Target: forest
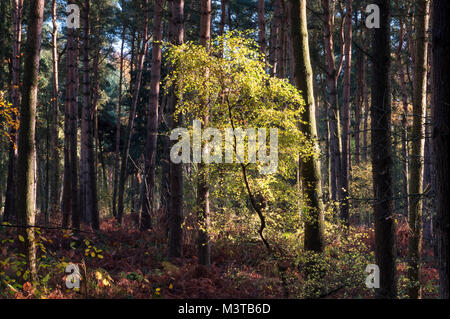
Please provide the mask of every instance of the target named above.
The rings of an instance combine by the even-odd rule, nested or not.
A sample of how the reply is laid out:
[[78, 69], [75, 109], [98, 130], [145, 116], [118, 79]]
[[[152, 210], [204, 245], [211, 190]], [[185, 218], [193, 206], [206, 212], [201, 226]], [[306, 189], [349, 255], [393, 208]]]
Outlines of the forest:
[[449, 120], [449, 0], [0, 0], [0, 299], [412, 299], [449, 299]]

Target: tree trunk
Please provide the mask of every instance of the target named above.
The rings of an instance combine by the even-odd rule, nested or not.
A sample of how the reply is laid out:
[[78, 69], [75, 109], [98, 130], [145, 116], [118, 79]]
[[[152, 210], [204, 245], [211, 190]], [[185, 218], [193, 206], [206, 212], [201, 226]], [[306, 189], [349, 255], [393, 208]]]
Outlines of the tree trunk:
[[[211, 263], [211, 251], [209, 235], [210, 219], [209, 186], [209, 173], [208, 164], [198, 163], [198, 169], [197, 192], [197, 221], [199, 229], [198, 230], [197, 242], [198, 248], [198, 263], [205, 266], [210, 267]], [[208, 52], [210, 51], [211, 29], [211, 0], [202, 0], [201, 3], [200, 43], [205, 47]], [[264, 1], [258, 3], [258, 10], [259, 20], [261, 19], [260, 15], [262, 15], [263, 22], [259, 21], [260, 31], [260, 47], [262, 53], [265, 54], [265, 30], [264, 7]], [[203, 117], [203, 123], [204, 127], [208, 127], [209, 117], [209, 106], [207, 102], [203, 101], [205, 105], [205, 113]], [[208, 77], [207, 73], [204, 77]], [[261, 31], [263, 27], [264, 32]]]
[[[313, 90], [313, 83], [309, 52], [308, 33], [306, 15], [306, 0], [290, 0], [291, 8], [290, 6], [291, 31], [294, 55], [295, 70], [294, 73], [294, 81], [298, 89], [302, 91], [305, 102], [305, 111], [302, 115], [302, 124], [300, 124], [301, 131], [314, 143], [314, 149], [318, 152], [316, 123], [315, 118], [315, 106]], [[304, 198], [303, 202], [307, 205], [307, 215], [305, 221], [305, 240], [304, 245], [305, 249], [320, 252], [324, 250], [324, 240], [323, 229], [324, 215], [323, 206], [321, 198], [320, 161], [313, 156], [309, 156], [308, 158], [304, 159], [300, 166], [300, 171], [304, 193]]]
[[329, 107], [329, 124], [331, 161], [330, 165], [331, 177], [331, 199], [334, 201], [341, 199], [341, 189], [340, 185], [342, 180], [341, 163], [341, 155], [340, 120], [338, 102], [337, 80], [341, 67], [336, 70], [333, 45], [333, 38], [332, 31], [334, 23], [334, 13], [330, 11], [329, 0], [322, 0], [322, 5], [324, 12], [324, 41], [327, 70], [327, 78], [326, 83]]
[[[169, 253], [168, 251], [169, 258], [181, 257], [182, 253], [182, 230], [181, 226], [183, 218], [183, 167], [182, 163], [176, 164], [170, 161], [169, 166], [170, 201], [169, 206]], [[171, 30], [171, 43], [174, 45], [181, 45], [184, 41], [184, 0], [173, 0], [171, 8], [172, 13]], [[171, 87], [169, 101], [169, 129], [174, 129], [176, 126], [181, 125], [182, 120], [181, 115], [178, 115], [176, 119], [174, 114], [178, 101], [173, 88]], [[174, 145], [175, 141], [171, 141], [171, 146]]]
[[[23, 9], [23, 0], [14, 0], [12, 9], [13, 25], [13, 45], [12, 66], [12, 106], [19, 111], [21, 101], [20, 90], [20, 57], [21, 53], [22, 31]], [[16, 182], [17, 150], [17, 133], [15, 129], [11, 129], [10, 134], [13, 140], [9, 147], [8, 173], [4, 213], [4, 221], [13, 221], [16, 217]]]
[[450, 203], [448, 173], [449, 175], [449, 126], [448, 122], [449, 114], [449, 109], [448, 102], [450, 98], [448, 87], [449, 80], [449, 71], [448, 73], [450, 51], [449, 46], [450, 21], [448, 13], [450, 8], [450, 2], [446, 0], [433, 0], [433, 62], [436, 67], [433, 68], [434, 100], [434, 108], [432, 114], [432, 136], [434, 173], [435, 179], [434, 184], [436, 211], [436, 235], [439, 270], [439, 285], [440, 297], [443, 299], [449, 299], [449, 219]]
[[[22, 101], [20, 111], [20, 125], [18, 137], [17, 185], [17, 212], [19, 223], [24, 226], [35, 225], [35, 193], [34, 189], [35, 181], [35, 136], [36, 114], [38, 81], [42, 28], [43, 22], [44, 4], [44, 0], [37, 0], [30, 3], [30, 8], [28, 20], [27, 42], [25, 54], [24, 77], [22, 96]], [[19, 233], [24, 237], [24, 252], [26, 256], [27, 268], [30, 272], [30, 277], [32, 281], [37, 280], [36, 263], [36, 249], [34, 237], [34, 228], [20, 228]]]
[[161, 59], [162, 55], [161, 51], [162, 31], [162, 18], [163, 8], [165, 0], [156, 0], [155, 3], [153, 23], [153, 34], [152, 55], [151, 76], [148, 111], [147, 128], [147, 134], [145, 158], [145, 168], [144, 185], [145, 195], [141, 204], [142, 209], [139, 224], [141, 229], [147, 229], [151, 228], [151, 216], [153, 215], [155, 186], [156, 154], [158, 134], [159, 115], [158, 111], [159, 107], [159, 100], [161, 73]]
[[[52, 34], [52, 63], [53, 67], [52, 90], [52, 104], [50, 138], [50, 161], [49, 170], [51, 171], [50, 192], [50, 214], [54, 214], [58, 212], [59, 203], [60, 181], [60, 165], [59, 150], [58, 125], [59, 103], [58, 105], [59, 85], [58, 78], [59, 74], [58, 69], [59, 58], [58, 53], [57, 38], [58, 34], [57, 15], [57, 5], [56, 0], [52, 0], [52, 23], [53, 27]], [[49, 216], [46, 214], [46, 223], [48, 223]]]
[[409, 187], [410, 193], [409, 222], [410, 234], [408, 242], [408, 278], [410, 281], [410, 286], [408, 290], [409, 297], [413, 299], [421, 298], [420, 277], [420, 271], [422, 240], [422, 211], [423, 201], [422, 197], [423, 187], [423, 175], [424, 141], [425, 143], [424, 130], [426, 105], [427, 73], [428, 36], [427, 36], [429, 16], [429, 0], [420, 0], [415, 2], [415, 36], [416, 34], [415, 45], [416, 50], [415, 57], [415, 77], [413, 111], [412, 140], [411, 145], [410, 168], [410, 180]]
[[258, 14], [258, 41], [260, 49], [261, 54], [263, 55], [265, 61], [266, 55], [266, 32], [265, 11], [265, 0], [258, 0], [257, 10]]
[[371, 117], [371, 138], [372, 166], [374, 197], [375, 241], [375, 251], [376, 263], [380, 270], [380, 288], [375, 290], [375, 298], [396, 298], [397, 294], [396, 281], [396, 269], [395, 228], [393, 200], [393, 183], [392, 176], [393, 170], [391, 130], [391, 112], [390, 63], [390, 0], [378, 0], [374, 3], [380, 7], [380, 28], [374, 29], [372, 52], [373, 60]]
[[350, 89], [352, 53], [352, 0], [347, 0], [346, 3], [345, 26], [345, 55], [344, 78], [343, 107], [342, 153], [342, 159], [341, 163], [342, 167], [342, 183], [341, 187], [342, 191], [341, 205], [340, 209], [342, 222], [347, 226], [349, 223], [349, 192], [348, 188], [349, 184], [349, 169], [351, 161], [350, 158]]
[[[112, 205], [113, 213], [113, 217], [117, 218], [117, 193], [119, 172], [120, 158], [120, 151], [121, 129], [121, 124], [122, 102], [122, 93], [124, 66], [124, 50], [126, 29], [125, 22], [123, 22], [121, 40], [120, 66], [119, 85], [119, 91], [117, 109], [116, 108], [117, 116], [117, 120], [115, 142], [115, 158], [114, 162], [113, 193]], [[122, 3], [123, 6], [123, 0]]]

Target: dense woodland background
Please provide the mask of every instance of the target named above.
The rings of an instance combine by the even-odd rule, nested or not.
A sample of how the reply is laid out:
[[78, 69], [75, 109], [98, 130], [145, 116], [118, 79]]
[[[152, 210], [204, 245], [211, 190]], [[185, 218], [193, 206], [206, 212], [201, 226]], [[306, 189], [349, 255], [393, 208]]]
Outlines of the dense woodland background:
[[[448, 120], [449, 2], [445, 0], [319, 0], [47, 0], [0, 0], [0, 298], [88, 298], [93, 297], [178, 298], [448, 298], [448, 241], [449, 219], [448, 172]], [[170, 131], [177, 127], [192, 128], [192, 120], [201, 119], [203, 127], [277, 127], [280, 133], [278, 171], [273, 174], [260, 174], [261, 164], [176, 164], [170, 160]], [[67, 264], [80, 266], [81, 289], [66, 289]], [[380, 289], [370, 289], [365, 286], [367, 264], [380, 266]], [[381, 9], [378, 28], [368, 28], [366, 7], [373, 3]], [[80, 27], [67, 27], [68, 5], [80, 6]]]

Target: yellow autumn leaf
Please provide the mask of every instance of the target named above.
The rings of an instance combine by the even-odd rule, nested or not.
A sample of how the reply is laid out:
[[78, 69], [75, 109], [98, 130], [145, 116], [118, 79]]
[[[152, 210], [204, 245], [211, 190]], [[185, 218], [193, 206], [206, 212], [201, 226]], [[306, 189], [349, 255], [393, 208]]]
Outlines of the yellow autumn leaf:
[[25, 240], [23, 236], [21, 235], [18, 236], [18, 237], [21, 242], [24, 242]]

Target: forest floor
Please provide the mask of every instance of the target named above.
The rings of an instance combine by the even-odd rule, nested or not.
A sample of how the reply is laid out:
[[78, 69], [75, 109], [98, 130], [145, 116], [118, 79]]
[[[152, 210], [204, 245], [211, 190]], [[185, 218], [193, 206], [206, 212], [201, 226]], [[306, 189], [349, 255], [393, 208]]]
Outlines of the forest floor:
[[[208, 269], [197, 264], [195, 245], [187, 243], [183, 247], [184, 257], [169, 262], [166, 257], [166, 248], [165, 241], [151, 231], [143, 232], [136, 230], [131, 218], [127, 218], [120, 229], [112, 218], [101, 221], [101, 231], [94, 234], [87, 228], [76, 234], [70, 230], [52, 229], [36, 229], [39, 284], [32, 285], [28, 280], [28, 273], [24, 269], [24, 256], [18, 253], [20, 243], [23, 239], [17, 233], [15, 228], [0, 226], [0, 298], [283, 298], [283, 290], [276, 266], [268, 256], [261, 242], [241, 243], [222, 241], [215, 242], [212, 247], [212, 267]], [[423, 298], [437, 298], [437, 272], [433, 264], [432, 252], [429, 248], [424, 254], [422, 269]], [[373, 298], [373, 292], [362, 285], [360, 280], [358, 284], [351, 286], [336, 286], [316, 297], [325, 298]], [[296, 265], [288, 264], [285, 268], [293, 292], [291, 298], [299, 298], [295, 291], [304, 281], [305, 274]], [[69, 263], [74, 263], [79, 267], [82, 279], [80, 289], [67, 289], [65, 269]], [[397, 235], [399, 256], [405, 257], [407, 236], [400, 226]], [[400, 262], [398, 266], [400, 286], [405, 286], [406, 262]], [[367, 241], [368, 247], [373, 248], [373, 230], [365, 229]]]

